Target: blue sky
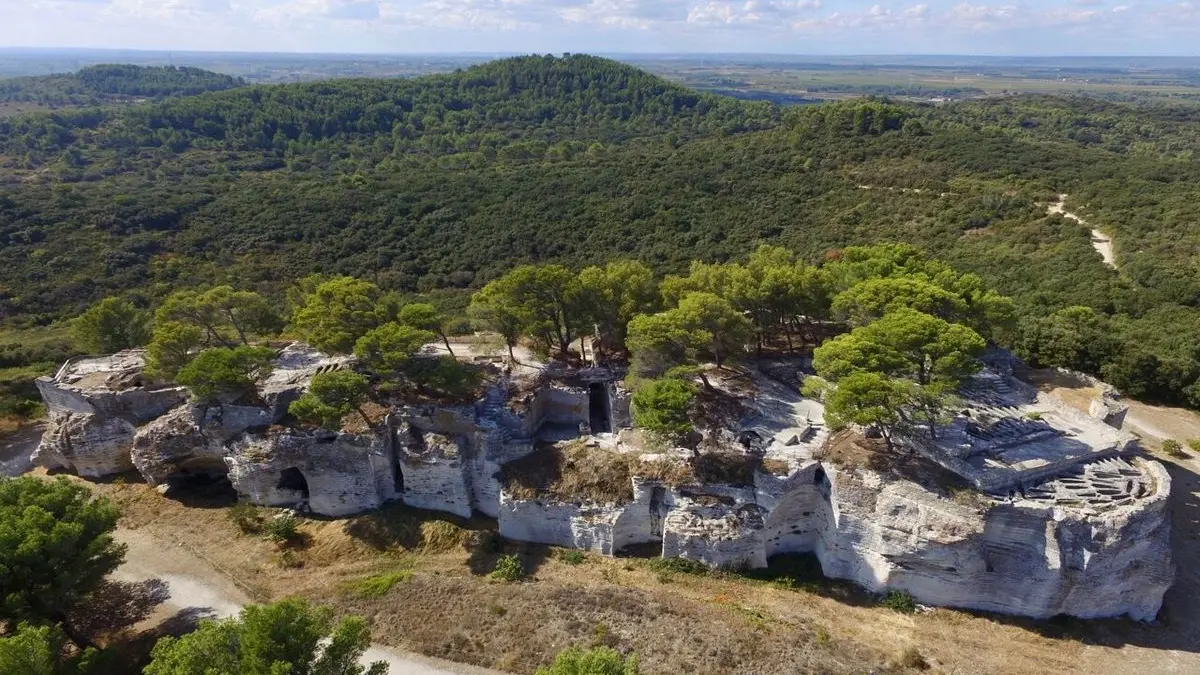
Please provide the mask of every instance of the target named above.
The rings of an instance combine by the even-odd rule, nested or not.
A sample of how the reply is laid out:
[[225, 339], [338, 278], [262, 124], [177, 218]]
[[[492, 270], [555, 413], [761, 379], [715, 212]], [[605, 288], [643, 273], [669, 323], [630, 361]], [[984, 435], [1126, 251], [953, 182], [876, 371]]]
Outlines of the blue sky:
[[0, 0], [0, 47], [93, 47], [186, 50], [385, 52], [770, 52], [800, 54], [1140, 54], [1200, 55], [1200, 0], [1044, 0], [1040, 1], [936, 0], [889, 2], [861, 0]]

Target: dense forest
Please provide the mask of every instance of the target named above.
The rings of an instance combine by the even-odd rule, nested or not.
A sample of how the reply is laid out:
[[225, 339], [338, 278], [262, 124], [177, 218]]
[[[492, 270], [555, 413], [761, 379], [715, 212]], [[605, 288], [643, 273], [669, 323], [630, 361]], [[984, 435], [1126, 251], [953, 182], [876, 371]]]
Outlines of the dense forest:
[[234, 88], [245, 84], [241, 79], [191, 67], [149, 67], [114, 64], [89, 66], [74, 73], [16, 78], [0, 81], [0, 103], [12, 102], [31, 103], [49, 107], [78, 106], [92, 106], [138, 99], [157, 99], [175, 96], [185, 96]]
[[[741, 260], [761, 242], [778, 243], [814, 264], [851, 245], [883, 241], [912, 243], [1013, 298], [1021, 318], [1011, 334], [995, 338], [1039, 364], [1071, 366], [1103, 375], [1131, 393], [1151, 399], [1200, 406], [1200, 207], [1193, 196], [1200, 179], [1200, 113], [1193, 108], [1039, 96], [1002, 97], [935, 105], [868, 99], [790, 108], [693, 92], [616, 62], [579, 56], [509, 58], [449, 74], [406, 80], [350, 80], [238, 88], [130, 106], [92, 108], [0, 120], [0, 316], [9, 330], [46, 331], [102, 297], [121, 294], [147, 308], [179, 288], [226, 284], [270, 294], [311, 273], [353, 275], [400, 294], [424, 294], [448, 313], [463, 315], [469, 294], [522, 263], [602, 264], [617, 258], [639, 259], [659, 274], [683, 272], [692, 262]], [[1085, 226], [1046, 212], [1059, 193], [1069, 193], [1068, 206], [1114, 237], [1119, 271], [1104, 267]], [[0, 331], [0, 367], [19, 368], [60, 356], [61, 342], [6, 341]]]

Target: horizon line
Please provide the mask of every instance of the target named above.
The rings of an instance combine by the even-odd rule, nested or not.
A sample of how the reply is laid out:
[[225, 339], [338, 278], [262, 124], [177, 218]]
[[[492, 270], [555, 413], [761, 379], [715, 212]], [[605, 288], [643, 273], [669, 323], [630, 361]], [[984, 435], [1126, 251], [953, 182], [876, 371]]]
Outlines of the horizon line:
[[674, 56], [697, 57], [773, 57], [840, 58], [933, 57], [944, 58], [1037, 59], [1099, 59], [1104, 58], [1127, 59], [1143, 58], [1156, 59], [1200, 59], [1200, 54], [1138, 53], [1107, 53], [1021, 54], [942, 52], [886, 52], [872, 53], [748, 51], [537, 51], [492, 50], [476, 51], [304, 51], [270, 50], [170, 49], [159, 48], [66, 46], [38, 47], [13, 45], [0, 47], [0, 53], [35, 52], [49, 53], [80, 52], [126, 52], [156, 54], [209, 54], [327, 56], [412, 57], [418, 56], [467, 57], [544, 55], [583, 54], [601, 56]]

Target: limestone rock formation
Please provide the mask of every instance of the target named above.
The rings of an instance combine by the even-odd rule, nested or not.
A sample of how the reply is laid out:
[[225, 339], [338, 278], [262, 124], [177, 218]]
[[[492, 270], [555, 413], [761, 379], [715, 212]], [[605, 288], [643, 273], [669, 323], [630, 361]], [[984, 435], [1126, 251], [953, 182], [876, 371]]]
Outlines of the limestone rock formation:
[[375, 436], [321, 432], [308, 433], [290, 430], [245, 436], [231, 444], [225, 461], [229, 469], [229, 478], [235, 489], [255, 503], [273, 506], [297, 507], [328, 516], [344, 516], [376, 508], [394, 496], [395, 486], [394, 464], [385, 441]]
[[35, 464], [49, 468], [65, 468], [85, 477], [101, 477], [131, 470], [133, 466], [130, 456], [135, 428], [131, 422], [119, 417], [106, 417], [98, 414], [52, 412], [41, 442], [32, 457]]
[[144, 355], [140, 350], [133, 350], [106, 357], [70, 360], [52, 377], [39, 378], [36, 383], [49, 412], [47, 429], [33, 457], [34, 462], [48, 468], [66, 468], [86, 477], [99, 477], [129, 470], [134, 467], [130, 457], [135, 427], [158, 417], [187, 398], [186, 389], [157, 383], [143, 375]]
[[267, 427], [271, 421], [271, 412], [267, 408], [250, 406], [186, 404], [171, 411], [137, 430], [132, 443], [132, 463], [151, 485], [161, 484], [176, 476], [192, 474], [224, 475], [227, 470], [224, 460], [226, 445], [250, 429]]
[[992, 353], [988, 368], [962, 388], [959, 415], [934, 433], [917, 429], [901, 437], [904, 448], [890, 453], [855, 435], [830, 435], [821, 405], [800, 395], [798, 362], [764, 363], [731, 380], [709, 375], [724, 392], [712, 400], [714, 422], [703, 430], [700, 456], [681, 449], [648, 448], [643, 434], [629, 430], [629, 399], [611, 370], [550, 366], [506, 373], [491, 369], [486, 393], [474, 405], [396, 405], [361, 434], [285, 428], [287, 405], [305, 390], [316, 373], [349, 366], [350, 358], [326, 356], [301, 344], [281, 350], [275, 371], [260, 384], [257, 404], [203, 406], [187, 403], [187, 390], [150, 381], [141, 373], [141, 352], [70, 361], [53, 377], [37, 382], [52, 415], [36, 459], [92, 477], [136, 468], [154, 485], [197, 474], [225, 476], [243, 497], [257, 504], [298, 508], [335, 518], [372, 509], [393, 498], [417, 508], [493, 517], [505, 538], [614, 554], [640, 545], [719, 567], [762, 567], [779, 554], [812, 554], [828, 576], [851, 580], [873, 591], [903, 589], [923, 603], [1033, 616], [1154, 617], [1173, 578], [1167, 505], [1171, 479], [1161, 465], [1135, 456], [1133, 437], [1120, 431], [1123, 407], [1109, 391], [1086, 414], [1043, 395], [1014, 377], [1012, 356]]

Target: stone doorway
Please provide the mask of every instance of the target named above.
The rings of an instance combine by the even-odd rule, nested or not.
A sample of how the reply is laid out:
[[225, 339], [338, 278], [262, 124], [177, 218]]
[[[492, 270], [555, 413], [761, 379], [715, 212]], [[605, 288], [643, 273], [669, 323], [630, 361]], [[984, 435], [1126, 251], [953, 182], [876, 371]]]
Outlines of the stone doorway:
[[592, 434], [607, 433], [612, 432], [611, 409], [611, 403], [607, 383], [592, 383], [589, 387], [589, 418]]

